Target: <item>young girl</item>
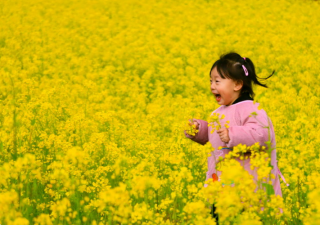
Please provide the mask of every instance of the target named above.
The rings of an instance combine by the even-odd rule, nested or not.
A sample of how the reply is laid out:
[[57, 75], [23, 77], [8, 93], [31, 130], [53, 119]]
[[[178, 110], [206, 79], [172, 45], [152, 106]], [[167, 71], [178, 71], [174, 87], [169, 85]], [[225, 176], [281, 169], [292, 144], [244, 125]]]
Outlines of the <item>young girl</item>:
[[[211, 91], [220, 107], [211, 114], [218, 113], [226, 116], [221, 120], [221, 124], [225, 124], [226, 121], [229, 121], [229, 128], [222, 128], [211, 133], [213, 128], [208, 126], [208, 122], [198, 119], [194, 119], [190, 122], [199, 130], [194, 136], [190, 135], [185, 132], [185, 136], [203, 145], [209, 141], [216, 151], [211, 152], [211, 156], [208, 159], [208, 170], [206, 174], [206, 180], [210, 178], [216, 178], [217, 181], [221, 175], [221, 171], [216, 170], [216, 165], [219, 157], [223, 157], [231, 151], [233, 147], [242, 144], [249, 146], [259, 142], [260, 146], [268, 146], [264, 143], [269, 140], [268, 129], [262, 125], [269, 125], [272, 151], [271, 154], [271, 164], [273, 167], [271, 173], [275, 175], [275, 179], [272, 179], [272, 184], [276, 195], [282, 196], [280, 185], [279, 176], [282, 176], [277, 166], [276, 147], [275, 135], [273, 126], [265, 111], [258, 109], [259, 104], [253, 102], [254, 94], [252, 86], [254, 84], [266, 87], [266, 85], [259, 82], [256, 75], [254, 66], [252, 62], [249, 58], [245, 58], [236, 53], [229, 53], [220, 57], [213, 65], [210, 72]], [[257, 175], [256, 171], [250, 169], [250, 157], [242, 160], [239, 158], [235, 159], [240, 162], [243, 167], [257, 180]], [[255, 117], [249, 117], [252, 112], [258, 113]], [[216, 217], [218, 216], [214, 213], [215, 208], [213, 205], [213, 216]], [[268, 77], [264, 79], [267, 79], [274, 74], [273, 73]], [[217, 150], [220, 146], [224, 148]]]

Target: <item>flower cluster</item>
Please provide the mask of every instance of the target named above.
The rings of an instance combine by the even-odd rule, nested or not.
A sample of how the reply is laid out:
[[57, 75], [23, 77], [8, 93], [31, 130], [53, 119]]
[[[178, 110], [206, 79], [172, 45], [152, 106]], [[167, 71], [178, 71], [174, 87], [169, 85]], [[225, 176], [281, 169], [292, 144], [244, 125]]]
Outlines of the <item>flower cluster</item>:
[[195, 124], [190, 124], [190, 123], [189, 121], [186, 125], [184, 131], [185, 129], [186, 133], [192, 136], [194, 136], [199, 132], [199, 128], [197, 128]]
[[[212, 127], [211, 133], [213, 133], [213, 132], [218, 130], [222, 128], [221, 123], [221, 119], [222, 121], [225, 117], [225, 115], [221, 115], [221, 117], [219, 113], [213, 113], [209, 118], [208, 123], [208, 127]], [[224, 126], [225, 128], [229, 128], [229, 121], [225, 121], [225, 125]]]

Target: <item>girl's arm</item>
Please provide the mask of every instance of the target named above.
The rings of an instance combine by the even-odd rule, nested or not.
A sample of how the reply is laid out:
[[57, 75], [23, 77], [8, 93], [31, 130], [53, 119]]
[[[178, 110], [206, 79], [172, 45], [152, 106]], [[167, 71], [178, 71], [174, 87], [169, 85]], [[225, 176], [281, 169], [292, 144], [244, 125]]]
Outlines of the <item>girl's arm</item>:
[[203, 120], [198, 119], [194, 119], [192, 120], [198, 122], [199, 126], [199, 132], [194, 136], [192, 136], [186, 133], [186, 131], [184, 131], [186, 137], [189, 138], [194, 141], [202, 145], [204, 145], [209, 141], [208, 136], [208, 122]]
[[239, 117], [239, 122], [244, 125], [236, 126], [230, 126], [228, 130], [229, 137], [230, 139], [228, 143], [227, 142], [227, 147], [233, 147], [239, 144], [244, 144], [250, 146], [259, 141], [260, 146], [266, 146], [265, 142], [269, 141], [269, 135], [271, 139], [271, 137], [269, 133], [268, 126], [271, 125], [271, 120], [268, 124], [269, 119], [267, 115], [264, 110], [259, 110], [257, 115], [253, 115], [249, 117], [249, 114], [245, 117], [241, 118], [241, 114]]

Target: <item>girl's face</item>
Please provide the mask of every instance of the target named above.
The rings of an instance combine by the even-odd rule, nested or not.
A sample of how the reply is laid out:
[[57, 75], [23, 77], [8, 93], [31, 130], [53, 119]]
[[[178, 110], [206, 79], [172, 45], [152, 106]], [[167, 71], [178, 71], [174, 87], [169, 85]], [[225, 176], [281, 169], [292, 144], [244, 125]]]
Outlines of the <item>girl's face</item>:
[[211, 72], [211, 76], [210, 80], [211, 86], [211, 92], [214, 94], [215, 98], [219, 105], [224, 105], [228, 106], [232, 104], [240, 95], [240, 92], [243, 85], [239, 82], [227, 78], [223, 79], [217, 71], [216, 66]]

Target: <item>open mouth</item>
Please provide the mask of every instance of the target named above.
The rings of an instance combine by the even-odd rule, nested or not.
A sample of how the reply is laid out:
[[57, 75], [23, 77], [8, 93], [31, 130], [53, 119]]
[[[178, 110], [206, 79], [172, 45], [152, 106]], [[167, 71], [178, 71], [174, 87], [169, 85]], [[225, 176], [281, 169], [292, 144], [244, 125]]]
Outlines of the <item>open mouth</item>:
[[221, 95], [219, 94], [214, 94], [217, 101], [220, 101], [221, 99]]

